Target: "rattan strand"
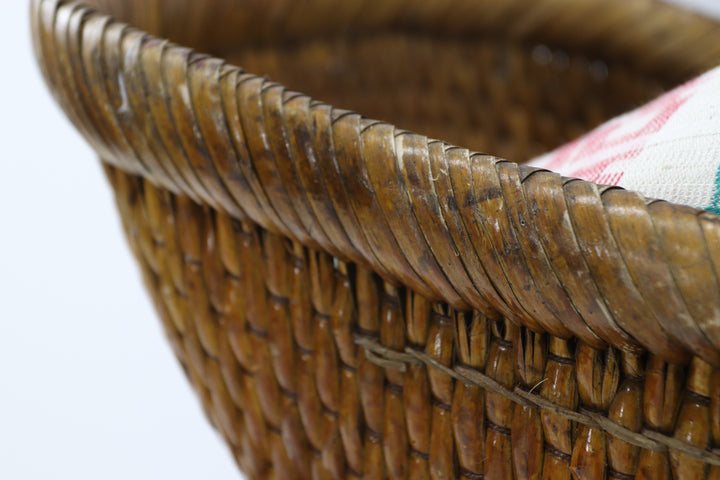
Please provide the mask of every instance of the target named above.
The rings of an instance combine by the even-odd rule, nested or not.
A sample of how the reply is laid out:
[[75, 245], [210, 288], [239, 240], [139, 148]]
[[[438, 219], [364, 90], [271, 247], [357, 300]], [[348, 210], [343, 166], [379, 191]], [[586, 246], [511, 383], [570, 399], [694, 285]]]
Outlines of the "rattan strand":
[[355, 336], [356, 343], [372, 353], [367, 358], [383, 368], [393, 368], [405, 372], [407, 364], [415, 364], [419, 361], [465, 383], [474, 385], [499, 394], [523, 406], [530, 406], [548, 410], [563, 417], [590, 427], [599, 428], [614, 436], [639, 447], [656, 451], [661, 451], [671, 448], [712, 465], [720, 465], [720, 455], [648, 429], [644, 429], [640, 432], [635, 432], [595, 412], [585, 410], [575, 411], [553, 403], [541, 396], [517, 387], [511, 391], [490, 377], [477, 370], [461, 366], [449, 368], [439, 363], [432, 357], [416, 349], [406, 348], [404, 353], [390, 350], [374, 340], [363, 336]]

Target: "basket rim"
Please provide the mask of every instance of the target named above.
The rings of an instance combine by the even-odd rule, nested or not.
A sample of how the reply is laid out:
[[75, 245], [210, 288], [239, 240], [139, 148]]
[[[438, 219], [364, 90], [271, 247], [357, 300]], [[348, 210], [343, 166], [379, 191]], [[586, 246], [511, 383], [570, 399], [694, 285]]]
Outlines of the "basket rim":
[[[720, 366], [720, 217], [709, 212], [644, 198], [635, 193], [568, 178], [433, 140], [318, 102], [209, 56], [149, 35], [74, 1], [32, 0], [35, 52], [49, 85], [59, 103], [105, 162], [238, 218], [248, 218], [263, 227], [340, 258], [367, 266], [389, 281], [402, 284], [432, 300], [443, 300], [457, 310], [473, 308], [491, 316], [500, 314], [534, 330], [564, 337], [575, 336], [596, 347], [612, 346], [629, 351], [648, 350], [670, 361], [685, 362], [691, 353]], [[286, 137], [278, 146], [271, 141], [278, 128]], [[302, 159], [302, 141], [315, 157]], [[381, 192], [379, 186], [393, 181], [396, 189]], [[162, 98], [162, 102], [151, 105], [152, 89]], [[322, 158], [326, 171], [311, 163]], [[665, 6], [664, 13], [681, 11], [677, 7]], [[659, 284], [644, 284], [649, 278], [660, 278]], [[322, 179], [312, 186], [312, 175]]]

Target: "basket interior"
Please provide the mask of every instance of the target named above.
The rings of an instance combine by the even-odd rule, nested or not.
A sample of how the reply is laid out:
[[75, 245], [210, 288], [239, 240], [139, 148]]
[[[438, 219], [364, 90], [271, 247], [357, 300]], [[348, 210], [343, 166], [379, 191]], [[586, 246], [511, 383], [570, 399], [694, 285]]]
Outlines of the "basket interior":
[[605, 120], [645, 102], [682, 79], [682, 68], [650, 69], [620, 55], [612, 55], [587, 42], [578, 47], [574, 34], [559, 28], [517, 35], [504, 30], [500, 25], [527, 3], [519, 0], [483, 5], [484, 9], [461, 12], [467, 2], [446, 0], [442, 16], [438, 10], [423, 12], [402, 10], [402, 2], [388, 2], [383, 9], [371, 2], [355, 9], [311, 1], [301, 13], [293, 6], [273, 1], [273, 8], [251, 4], [239, 6], [228, 1], [195, 2], [154, 0], [138, 7], [132, 2], [93, 0], [97, 8], [146, 31], [215, 56], [337, 108], [357, 111], [366, 117], [388, 122], [401, 128], [476, 150], [521, 162], [564, 143]]
[[626, 66], [540, 44], [517, 43], [490, 38], [461, 39], [433, 37], [407, 33], [379, 33], [348, 38], [314, 39], [299, 43], [262, 48], [244, 48], [222, 53], [230, 62], [336, 107], [357, 111], [368, 117], [388, 122], [432, 138], [442, 139], [471, 149], [522, 162], [564, 143], [600, 123], [657, 95], [662, 89], [662, 82], [634, 71]]

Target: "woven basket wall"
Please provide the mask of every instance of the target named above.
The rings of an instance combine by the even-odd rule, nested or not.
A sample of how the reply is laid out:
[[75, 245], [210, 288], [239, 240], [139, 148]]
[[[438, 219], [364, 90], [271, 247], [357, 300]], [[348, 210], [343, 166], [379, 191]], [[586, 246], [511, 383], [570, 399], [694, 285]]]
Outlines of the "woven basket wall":
[[658, 2], [617, 0], [449, 0], [289, 1], [93, 0], [84, 4], [58, 0], [32, 0], [32, 17], [36, 55], [52, 93], [104, 163], [128, 238], [170, 342], [211, 421], [227, 441], [241, 469], [254, 479], [528, 479], [720, 479], [720, 274], [720, 216], [523, 166], [524, 162], [720, 61], [720, 25]]

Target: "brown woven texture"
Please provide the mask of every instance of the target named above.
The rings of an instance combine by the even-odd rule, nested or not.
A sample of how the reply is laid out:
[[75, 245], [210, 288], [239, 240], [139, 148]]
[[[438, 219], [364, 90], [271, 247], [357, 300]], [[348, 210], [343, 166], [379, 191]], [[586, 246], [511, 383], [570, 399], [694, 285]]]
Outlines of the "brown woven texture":
[[541, 0], [325, 1], [94, 1], [92, 9], [75, 2], [33, 0], [31, 14], [37, 58], [54, 96], [105, 164], [128, 237], [175, 352], [213, 423], [226, 439], [242, 469], [252, 478], [398, 478], [688, 479], [720, 477], [720, 343], [720, 216], [517, 164], [715, 64], [720, 57], [720, 25], [657, 2]]

